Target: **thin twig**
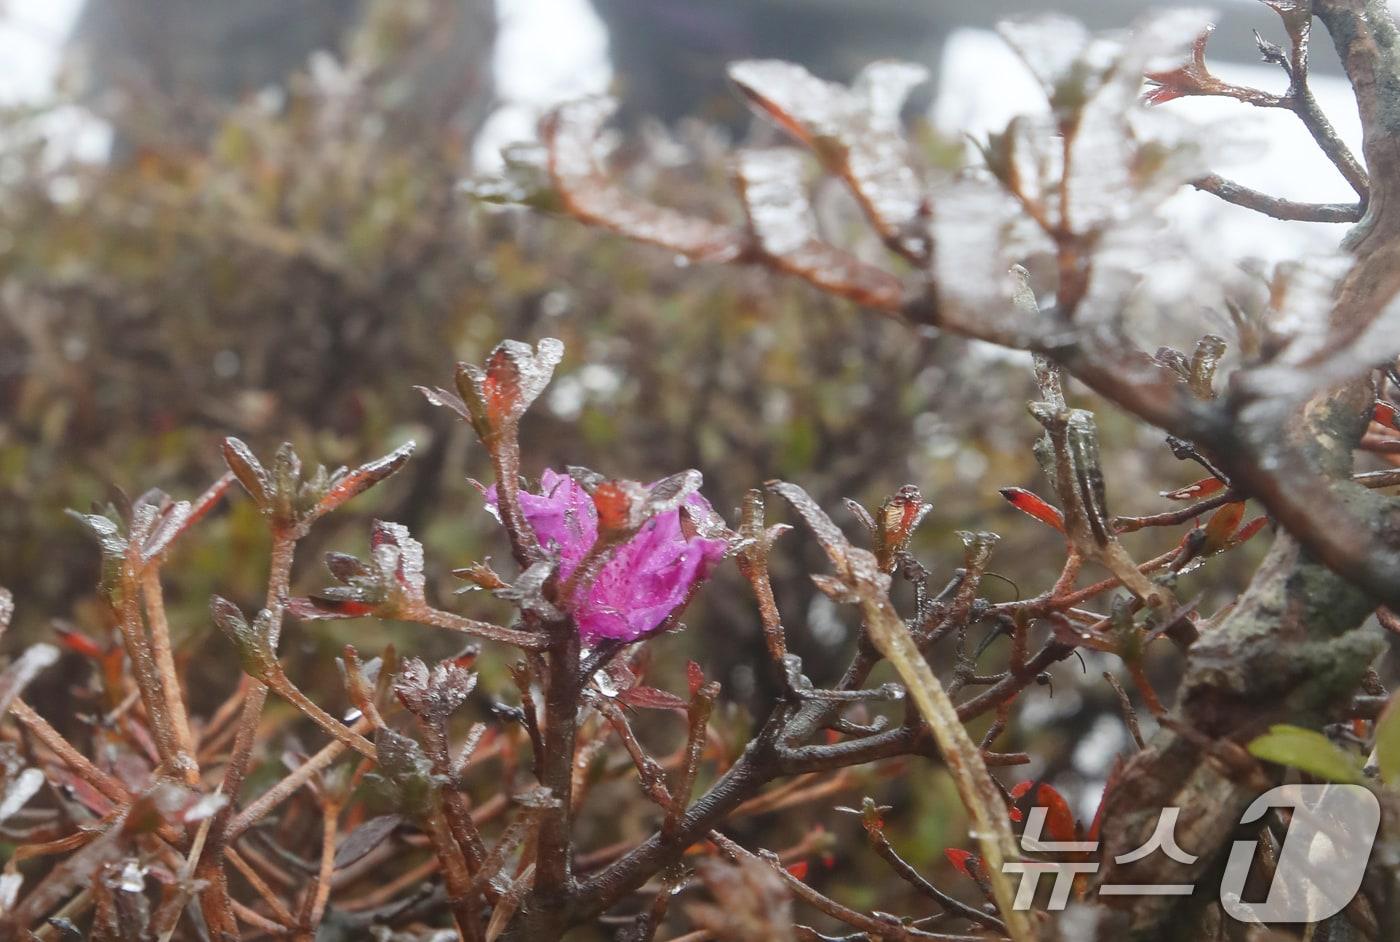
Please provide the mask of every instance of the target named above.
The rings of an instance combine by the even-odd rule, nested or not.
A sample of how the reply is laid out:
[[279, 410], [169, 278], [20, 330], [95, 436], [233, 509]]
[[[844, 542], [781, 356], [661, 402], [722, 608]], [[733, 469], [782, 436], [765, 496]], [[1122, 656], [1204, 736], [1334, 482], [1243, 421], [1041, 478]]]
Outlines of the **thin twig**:
[[174, 659], [162, 589], [159, 566], [151, 565], [144, 571], [141, 581], [142, 592], [151, 638], [151, 645], [156, 667], [161, 676], [166, 711], [181, 751], [187, 759], [186, 775], [188, 784], [195, 785], [199, 784], [199, 769], [194, 741]]
[[1114, 690], [1118, 698], [1125, 722], [1136, 746], [1139, 751], [1147, 747], [1142, 733], [1137, 715], [1125, 690], [1111, 672], [1106, 671], [1102, 673], [1105, 679]]
[[1227, 202], [1282, 220], [1334, 223], [1354, 223], [1362, 217], [1363, 209], [1360, 204], [1327, 204], [1299, 202], [1272, 196], [1226, 179], [1216, 174], [1209, 174], [1190, 182], [1192, 186], [1198, 190], [1211, 194]]

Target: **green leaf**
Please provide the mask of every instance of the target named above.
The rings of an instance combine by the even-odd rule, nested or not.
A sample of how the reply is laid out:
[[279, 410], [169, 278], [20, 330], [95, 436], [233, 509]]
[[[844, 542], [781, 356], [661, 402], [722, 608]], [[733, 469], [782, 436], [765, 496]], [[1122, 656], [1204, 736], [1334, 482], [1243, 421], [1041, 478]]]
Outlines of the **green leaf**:
[[1281, 724], [1272, 726], [1268, 733], [1253, 740], [1248, 746], [1248, 751], [1257, 758], [1278, 764], [1289, 766], [1331, 782], [1356, 783], [1363, 781], [1359, 759], [1343, 750], [1318, 731]]
[[1388, 785], [1400, 785], [1400, 709], [1395, 698], [1382, 711], [1375, 728], [1375, 746], [1381, 779]]

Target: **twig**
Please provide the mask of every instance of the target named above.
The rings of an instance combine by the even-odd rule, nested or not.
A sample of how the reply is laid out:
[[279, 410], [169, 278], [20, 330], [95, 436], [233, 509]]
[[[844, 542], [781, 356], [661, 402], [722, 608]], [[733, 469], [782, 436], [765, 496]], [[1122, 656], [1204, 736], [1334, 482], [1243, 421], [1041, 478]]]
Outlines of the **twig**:
[[883, 939], [906, 942], [987, 942], [985, 935], [961, 935], [930, 933], [902, 925], [891, 918], [883, 919], [866, 915], [843, 905], [822, 894], [787, 871], [776, 857], [768, 853], [755, 855], [718, 832], [711, 832], [710, 838], [721, 850], [735, 859], [746, 858], [761, 860], [768, 864], [798, 898], [834, 919]]
[[199, 783], [199, 770], [194, 742], [174, 660], [158, 565], [151, 565], [143, 573], [141, 583], [155, 664], [161, 676], [166, 711], [180, 749], [186, 762], [186, 783], [194, 785]]
[[537, 633], [508, 628], [481, 621], [424, 605], [411, 607], [396, 614], [399, 620], [430, 626], [471, 635], [487, 640], [515, 646], [528, 650], [543, 650], [547, 645], [548, 639]]
[[[339, 758], [349, 747], [342, 741], [338, 739], [327, 745], [280, 780], [242, 810], [227, 828], [228, 842], [234, 841], [281, 803]], [[362, 734], [372, 729], [372, 722], [366, 717], [363, 717], [350, 727], [351, 731]]]
[[926, 879], [911, 865], [899, 855], [880, 828], [867, 830], [876, 853], [890, 865], [900, 877], [920, 892], [936, 902], [947, 911], [956, 913], [974, 922], [1000, 932], [1006, 932], [1006, 925], [995, 916], [968, 905], [947, 894]]
[[1211, 194], [1227, 202], [1282, 220], [1334, 223], [1350, 223], [1358, 221], [1364, 210], [1360, 204], [1324, 204], [1299, 202], [1272, 196], [1226, 179], [1215, 174], [1209, 174], [1190, 182], [1192, 186], [1198, 190]]
[[320, 864], [316, 877], [313, 891], [308, 898], [309, 908], [301, 924], [305, 928], [308, 942], [313, 939], [322, 921], [332, 888], [331, 879], [334, 867], [335, 845], [340, 807], [335, 801], [325, 800], [322, 804], [322, 815], [323, 821]]
[[[227, 830], [233, 818], [235, 805], [248, 771], [259, 723], [268, 693], [267, 684], [254, 680], [250, 684], [241, 714], [232, 752], [226, 765], [220, 790], [230, 801], [216, 813], [199, 873], [208, 885], [201, 895], [202, 908], [212, 933], [228, 932], [237, 935], [222, 859], [228, 844]], [[269, 577], [265, 607], [275, 615], [269, 645], [275, 651], [281, 627], [283, 608], [289, 593], [290, 572], [295, 553], [296, 536], [289, 532], [274, 529], [269, 568]]]
[[1102, 675], [1116, 693], [1127, 727], [1138, 750], [1144, 750], [1146, 746], [1137, 715], [1125, 690], [1111, 672], [1105, 671]]
[[90, 784], [106, 797], [120, 805], [130, 804], [134, 797], [123, 784], [94, 765], [64, 737], [20, 698], [15, 698], [10, 704], [10, 712], [42, 743], [81, 778]]

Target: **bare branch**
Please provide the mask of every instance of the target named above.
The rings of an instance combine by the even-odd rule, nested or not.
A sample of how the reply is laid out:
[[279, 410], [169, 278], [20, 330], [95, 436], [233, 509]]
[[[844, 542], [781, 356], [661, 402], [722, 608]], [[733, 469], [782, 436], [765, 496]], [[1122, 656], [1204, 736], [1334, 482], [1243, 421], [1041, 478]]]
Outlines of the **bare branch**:
[[1198, 190], [1214, 195], [1227, 202], [1282, 220], [1336, 223], [1350, 223], [1358, 221], [1362, 217], [1363, 207], [1359, 204], [1322, 204], [1298, 202], [1271, 196], [1213, 174], [1193, 180], [1191, 185]]

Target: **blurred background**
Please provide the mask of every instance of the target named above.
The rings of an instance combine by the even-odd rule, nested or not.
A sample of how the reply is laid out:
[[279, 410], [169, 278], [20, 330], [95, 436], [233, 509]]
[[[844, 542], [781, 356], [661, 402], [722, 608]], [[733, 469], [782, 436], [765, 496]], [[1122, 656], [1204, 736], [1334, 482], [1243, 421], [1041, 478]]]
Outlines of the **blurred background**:
[[[490, 598], [452, 602], [450, 568], [505, 549], [466, 478], [490, 471], [466, 429], [411, 388], [449, 383], [455, 359], [479, 359], [502, 338], [561, 337], [569, 350], [554, 384], [524, 426], [527, 471], [573, 463], [640, 480], [696, 466], [716, 507], [728, 514], [747, 489], [776, 476], [798, 481], [834, 513], [845, 496], [873, 505], [906, 481], [935, 502], [917, 551], [939, 585], [962, 560], [957, 528], [1002, 532], [988, 594], [1039, 593], [1063, 560], [1058, 535], [1016, 514], [995, 492], [1006, 484], [1046, 491], [1029, 448], [1038, 430], [1024, 409], [1034, 390], [1026, 360], [894, 325], [760, 271], [695, 269], [564, 220], [474, 205], [460, 183], [499, 164], [502, 144], [531, 137], [539, 114], [559, 100], [610, 91], [623, 101], [614, 157], [629, 186], [697, 214], [737, 220], [724, 159], [733, 140], [766, 140], [724, 85], [724, 62], [750, 56], [796, 59], [824, 78], [848, 81], [863, 63], [890, 56], [926, 63], [934, 78], [907, 115], [921, 161], [951, 169], [969, 160], [971, 140], [1040, 105], [1032, 80], [990, 30], [997, 18], [1040, 9], [1028, 0], [914, 4], [887, 0], [275, 0], [0, 0], [0, 373], [0, 580], [19, 601], [12, 647], [63, 626], [104, 634], [92, 597], [98, 554], [62, 510], [156, 487], [190, 498], [221, 473], [218, 440], [233, 433], [264, 454], [290, 439], [308, 462], [355, 465], [414, 438], [420, 451], [403, 474], [318, 529], [296, 571], [303, 591], [322, 586], [321, 551], [364, 552], [371, 516], [403, 522], [427, 545], [431, 575], [445, 604], [490, 609]], [[224, 651], [205, 614], [213, 591], [255, 608], [265, 570], [263, 528], [238, 496], [196, 533], [166, 569], [173, 622], [194, 688], [208, 709], [233, 687]], [[1087, 809], [1126, 739], [1100, 664], [1070, 661], [1026, 697], [1026, 711], [999, 747], [1032, 751], [1035, 763], [1005, 780], [1046, 776]], [[1226, 122], [1238, 144], [1222, 151], [1221, 173], [1279, 196], [1345, 201], [1350, 191], [1287, 114], [1252, 113], [1232, 101], [1173, 103], [1201, 123]], [[686, 619], [691, 630], [656, 642], [658, 671], [674, 677], [693, 654], [740, 706], [763, 698], [762, 646], [749, 596], [727, 570]], [[1250, 278], [1260, 265], [1336, 244], [1341, 227], [1273, 223], [1192, 192], [1173, 199], [1168, 224], [1221, 267]], [[829, 681], [844, 665], [851, 639], [849, 616], [812, 590], [804, 574], [825, 568], [819, 551], [795, 534], [775, 557], [778, 601], [811, 677]], [[1175, 462], [1157, 435], [1108, 410], [1100, 413], [1113, 511], [1139, 514], [1165, 508], [1157, 493], [1201, 477], [1200, 468]], [[453, 654], [453, 640], [371, 622], [293, 625], [282, 642], [305, 686], [339, 696], [329, 657], [349, 639], [369, 651], [389, 641], [425, 657]], [[960, 831], [941, 772], [927, 767], [884, 788], [911, 859], [932, 870]], [[1225, 0], [1209, 52], [1222, 77], [1281, 91], [1285, 76], [1259, 63], [1251, 29], [1282, 41], [1275, 15], [1260, 3]], [[1208, 612], [1244, 583], [1265, 539], [1187, 579]], [[1353, 147], [1358, 121], [1330, 49], [1317, 44], [1314, 91]], [[1146, 9], [1138, 1], [1065, 0], [1055, 5], [1101, 28], [1125, 27]], [[83, 663], [75, 655], [44, 692], [50, 712], [81, 710]], [[792, 817], [756, 825], [755, 842], [785, 847], [806, 827]], [[824, 226], [853, 229], [840, 194], [818, 192]], [[850, 905], [900, 909], [871, 884], [837, 891]], [[1181, 538], [1180, 532], [1135, 536], [1129, 545], [1145, 559]], [[1204, 304], [1171, 341], [1221, 326]], [[857, 825], [812, 808], [813, 818], [854, 835]], [[1153, 668], [1168, 681], [1176, 666], [1167, 652]]]

